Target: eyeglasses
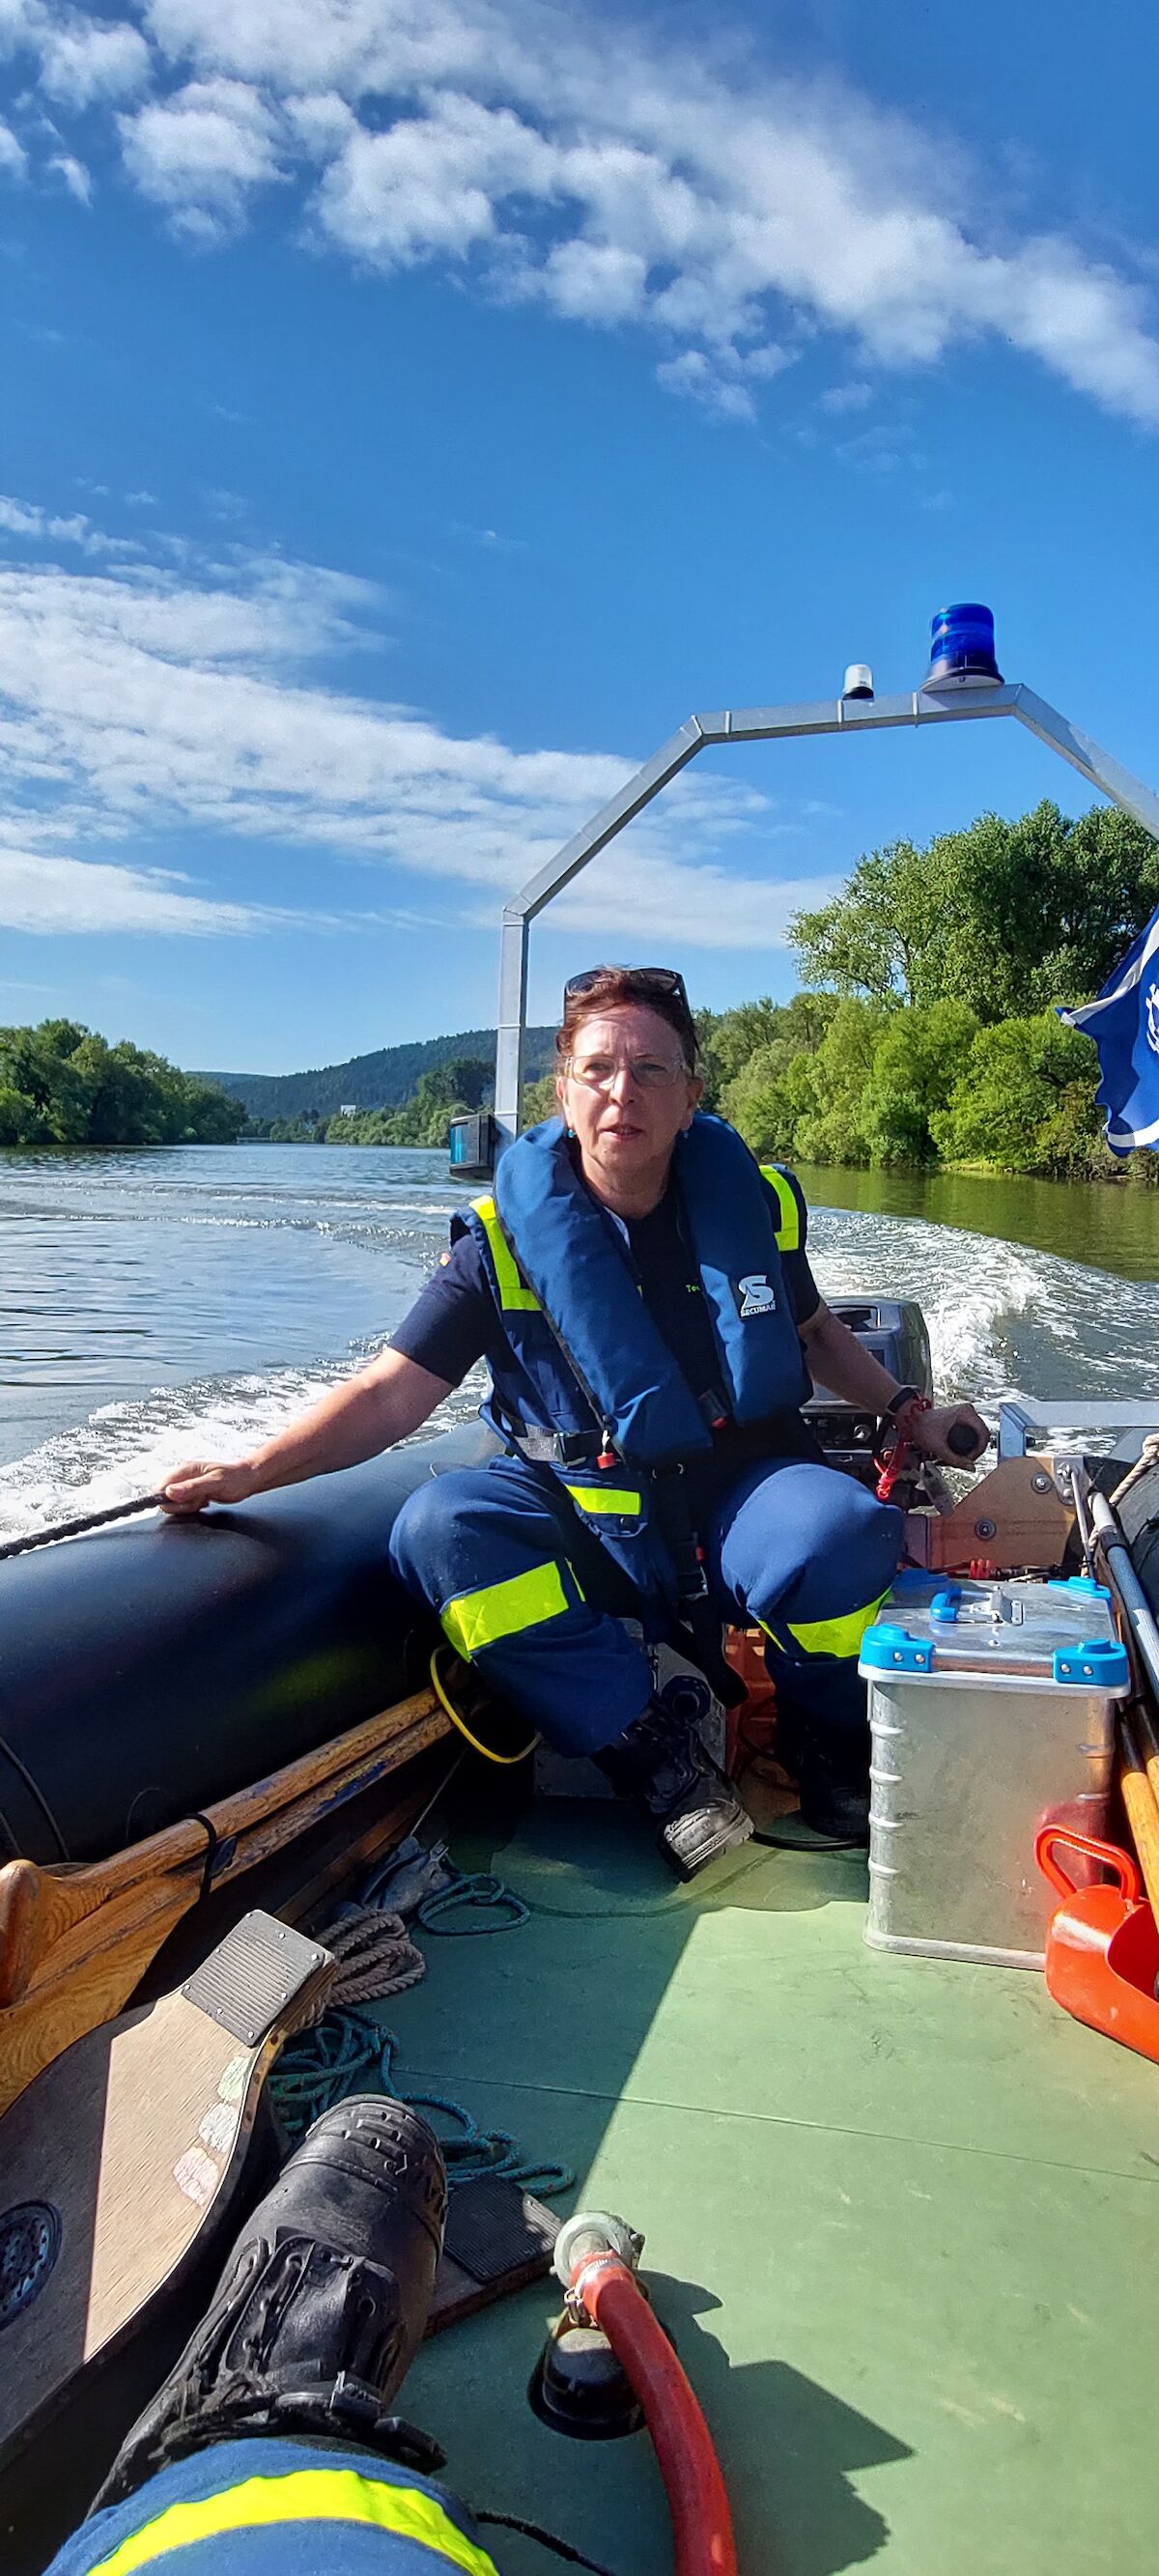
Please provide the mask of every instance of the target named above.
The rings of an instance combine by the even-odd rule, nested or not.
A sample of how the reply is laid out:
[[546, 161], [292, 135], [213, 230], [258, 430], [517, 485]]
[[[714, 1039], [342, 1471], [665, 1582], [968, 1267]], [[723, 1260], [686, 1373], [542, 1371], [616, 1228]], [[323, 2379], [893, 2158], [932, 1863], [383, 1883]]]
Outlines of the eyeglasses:
[[683, 977], [677, 970], [656, 966], [632, 967], [611, 967], [603, 965], [569, 977], [564, 987], [565, 1002], [572, 997], [581, 995], [595, 986], [610, 972], [621, 973], [667, 996], [676, 997], [691, 1021], [691, 1012]]
[[620, 1073], [627, 1072], [633, 1085], [644, 1091], [661, 1091], [689, 1077], [686, 1063], [647, 1057], [597, 1055], [566, 1058], [566, 1069], [569, 1075], [583, 1086], [601, 1092], [610, 1091]]

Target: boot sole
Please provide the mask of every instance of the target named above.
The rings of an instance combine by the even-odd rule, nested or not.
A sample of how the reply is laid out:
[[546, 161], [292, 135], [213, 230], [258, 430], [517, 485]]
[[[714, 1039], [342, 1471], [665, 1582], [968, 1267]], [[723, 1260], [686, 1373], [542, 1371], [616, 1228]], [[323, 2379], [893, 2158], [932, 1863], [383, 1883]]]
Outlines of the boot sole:
[[659, 1847], [669, 1867], [682, 1883], [689, 1883], [730, 1850], [741, 1846], [751, 1838], [755, 1830], [754, 1821], [743, 1809], [730, 1826], [721, 1828], [708, 1847], [700, 1851], [693, 1860], [681, 1855], [667, 1843], [662, 1832], [658, 1838]]

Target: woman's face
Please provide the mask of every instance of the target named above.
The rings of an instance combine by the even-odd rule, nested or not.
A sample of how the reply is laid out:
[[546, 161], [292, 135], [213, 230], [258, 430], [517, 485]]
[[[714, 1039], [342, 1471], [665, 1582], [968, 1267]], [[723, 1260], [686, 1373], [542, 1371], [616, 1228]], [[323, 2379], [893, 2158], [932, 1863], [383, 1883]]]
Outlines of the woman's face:
[[576, 1132], [585, 1169], [625, 1181], [666, 1167], [679, 1134], [689, 1128], [703, 1085], [684, 1065], [680, 1040], [667, 1020], [645, 1004], [629, 1003], [596, 1013], [581, 1022], [573, 1039], [573, 1052], [556, 1084], [565, 1123]]

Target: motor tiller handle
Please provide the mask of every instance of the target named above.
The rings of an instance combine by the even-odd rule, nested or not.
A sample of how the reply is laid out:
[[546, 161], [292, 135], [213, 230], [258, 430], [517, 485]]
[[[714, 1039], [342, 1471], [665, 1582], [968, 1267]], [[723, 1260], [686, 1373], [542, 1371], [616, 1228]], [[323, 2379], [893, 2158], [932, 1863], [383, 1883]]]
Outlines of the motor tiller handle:
[[954, 1455], [963, 1459], [971, 1459], [980, 1454], [985, 1442], [979, 1442], [978, 1437], [969, 1424], [962, 1422], [952, 1425], [947, 1435], [947, 1445]]
[[1035, 1854], [1039, 1868], [1064, 1899], [1078, 1891], [1081, 1882], [1069, 1876], [1053, 1854], [1056, 1845], [1100, 1865], [1111, 1873], [1124, 1900], [1133, 1905], [1142, 1900], [1142, 1884], [1138, 1870], [1131, 1856], [1116, 1846], [1063, 1825], [1046, 1825], [1036, 1835]]
[[569, 2297], [604, 2335], [642, 2405], [666, 2491], [673, 2529], [676, 2576], [737, 2576], [737, 2559], [727, 2492], [711, 2436], [690, 2382], [626, 2260], [612, 2249], [578, 2253], [569, 2277]]

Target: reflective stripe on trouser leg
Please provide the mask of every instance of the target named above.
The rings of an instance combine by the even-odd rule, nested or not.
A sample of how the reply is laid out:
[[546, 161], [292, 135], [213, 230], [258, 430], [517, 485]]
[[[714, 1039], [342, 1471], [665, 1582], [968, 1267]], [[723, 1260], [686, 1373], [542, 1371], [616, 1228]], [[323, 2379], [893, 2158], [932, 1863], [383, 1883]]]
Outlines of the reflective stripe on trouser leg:
[[896, 1572], [905, 1527], [900, 1511], [881, 1504], [852, 1478], [816, 1462], [800, 1459], [766, 1463], [741, 1478], [718, 1511], [711, 1551], [718, 1582], [732, 1604], [763, 1627], [769, 1639], [765, 1660], [783, 1698], [825, 1725], [861, 1729], [865, 1720], [865, 1692], [855, 1667], [862, 1638]]
[[651, 1694], [651, 1666], [644, 1650], [599, 1603], [600, 1558], [587, 1540], [582, 1583], [571, 1564], [579, 1520], [564, 1496], [547, 1483], [546, 1472], [518, 1459], [500, 1458], [482, 1469], [456, 1470], [432, 1478], [409, 1497], [395, 1521], [390, 1540], [391, 1567], [407, 1589], [433, 1609], [456, 1647], [559, 1751], [587, 1754], [613, 1741], [641, 1713]]
[[472, 2518], [451, 2491], [357, 2450], [263, 2437], [217, 2444], [167, 2466], [131, 2497], [86, 2521], [53, 2562], [48, 2576], [136, 2576], [136, 2571], [158, 2569], [160, 2576], [312, 2576], [322, 2565], [350, 2576], [497, 2576], [495, 2563], [478, 2541]]
[[564, 1616], [579, 1590], [571, 1568], [553, 1560], [447, 1601], [442, 1606], [440, 1614], [445, 1633], [461, 1656], [474, 1660], [483, 1650], [508, 1638], [523, 1635], [554, 1618]]

